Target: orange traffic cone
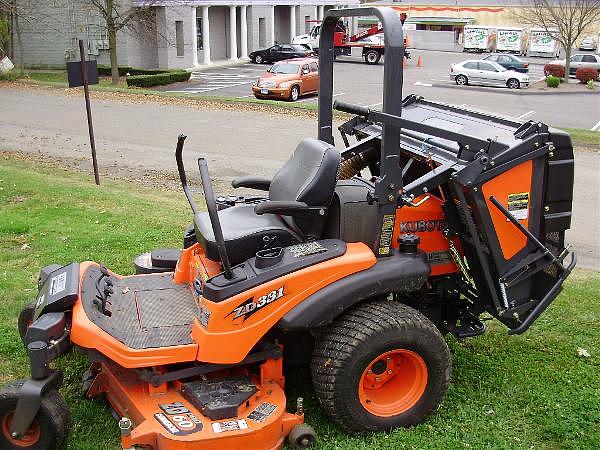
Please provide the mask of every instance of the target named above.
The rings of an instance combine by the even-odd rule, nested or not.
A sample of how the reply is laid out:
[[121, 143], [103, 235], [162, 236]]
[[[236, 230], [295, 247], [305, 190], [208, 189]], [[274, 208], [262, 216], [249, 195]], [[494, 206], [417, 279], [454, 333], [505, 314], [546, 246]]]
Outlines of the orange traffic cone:
[[417, 63], [417, 67], [423, 67], [422, 57], [423, 56], [419, 55]]

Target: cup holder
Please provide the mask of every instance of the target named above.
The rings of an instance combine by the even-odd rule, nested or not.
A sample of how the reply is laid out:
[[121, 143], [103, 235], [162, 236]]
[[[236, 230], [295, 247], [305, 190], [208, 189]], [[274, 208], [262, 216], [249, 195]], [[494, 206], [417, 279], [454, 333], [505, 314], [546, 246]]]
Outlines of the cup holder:
[[256, 253], [255, 263], [255, 267], [259, 269], [263, 269], [271, 267], [277, 264], [282, 260], [284, 252], [282, 247], [275, 247], [269, 249], [261, 250]]

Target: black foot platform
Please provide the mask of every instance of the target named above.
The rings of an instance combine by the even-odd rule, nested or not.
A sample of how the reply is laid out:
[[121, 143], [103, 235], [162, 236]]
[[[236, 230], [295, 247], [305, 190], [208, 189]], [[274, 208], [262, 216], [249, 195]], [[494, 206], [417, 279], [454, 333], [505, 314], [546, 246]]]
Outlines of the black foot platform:
[[[190, 337], [191, 325], [198, 311], [196, 302], [188, 286], [173, 284], [172, 273], [133, 276], [120, 279], [109, 275], [98, 266], [92, 266], [84, 274], [82, 285], [82, 302], [86, 313], [92, 322], [127, 346], [136, 349], [166, 347], [194, 343]], [[106, 311], [102, 312], [101, 301], [105, 297]], [[107, 295], [107, 291], [113, 292]]]

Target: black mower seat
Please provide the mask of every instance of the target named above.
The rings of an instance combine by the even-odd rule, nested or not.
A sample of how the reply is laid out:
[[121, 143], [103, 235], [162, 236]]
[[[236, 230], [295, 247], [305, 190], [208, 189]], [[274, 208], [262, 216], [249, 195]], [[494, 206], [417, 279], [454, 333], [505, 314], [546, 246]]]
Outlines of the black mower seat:
[[[301, 242], [301, 238], [289, 228], [279, 216], [271, 214], [257, 215], [254, 211], [254, 205], [233, 206], [219, 211], [219, 218], [223, 232], [226, 247], [231, 263], [236, 264], [244, 261], [254, 256], [258, 250], [278, 246], [286, 246]], [[208, 258], [216, 261], [220, 260], [217, 246], [209, 217], [207, 213], [197, 215], [195, 220], [197, 237]]]
[[[270, 213], [256, 214], [254, 205], [242, 205], [223, 209], [218, 213], [230, 262], [235, 265], [255, 256], [256, 252], [263, 249], [292, 245], [313, 238], [320, 238], [326, 214], [292, 216], [295, 212], [290, 210], [289, 215]], [[272, 202], [287, 203], [301, 202], [309, 207], [323, 208], [323, 214], [331, 203], [339, 169], [340, 153], [334, 146], [320, 140], [307, 138], [303, 140], [297, 147], [293, 155], [275, 175], [271, 181], [266, 180], [264, 187], [269, 189], [269, 201], [257, 206], [264, 206]], [[195, 225], [197, 239], [209, 258], [216, 261], [220, 260], [217, 246], [208, 213], [201, 213], [195, 215]]]

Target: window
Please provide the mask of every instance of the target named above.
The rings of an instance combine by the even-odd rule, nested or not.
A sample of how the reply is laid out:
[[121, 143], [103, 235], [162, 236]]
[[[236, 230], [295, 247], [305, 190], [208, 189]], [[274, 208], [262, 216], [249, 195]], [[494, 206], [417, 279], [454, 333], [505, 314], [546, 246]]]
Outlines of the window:
[[308, 15], [309, 16], [305, 16], [305, 33], [308, 34], [310, 33], [311, 26], [310, 19], [311, 21], [311, 17]]
[[496, 68], [492, 65], [484, 62], [479, 62], [479, 70], [494, 72], [497, 72]]
[[511, 62], [511, 58], [507, 56], [501, 56], [498, 58], [498, 62], [503, 63], [509, 63]]
[[582, 62], [596, 63], [596, 58], [592, 55], [585, 55], [584, 54]]
[[281, 51], [288, 52], [292, 52], [294, 50], [291, 46], [287, 45], [282, 45], [281, 47]]
[[196, 21], [197, 27], [196, 29], [197, 33], [197, 49], [199, 50], [203, 50], [203, 40], [202, 17], [197, 17]]
[[308, 64], [306, 64], [302, 66], [302, 73], [305, 74], [309, 73], [310, 71]]
[[468, 62], [464, 64], [464, 68], [469, 69], [477, 69], [477, 63], [475, 62]]
[[498, 56], [496, 55], [490, 55], [487, 59], [492, 61], [496, 61], [498, 60]]
[[310, 71], [313, 72], [318, 72], [318, 64], [315, 62], [314, 62], [310, 64]]
[[571, 62], [582, 62], [583, 55], [576, 55], [571, 57]]
[[176, 54], [179, 58], [184, 56], [184, 42], [183, 25], [183, 21], [176, 21], [175, 24], [176, 50]]
[[258, 24], [259, 32], [259, 47], [263, 49], [266, 45], [266, 20], [264, 17], [260, 17], [258, 21], [259, 25]]

